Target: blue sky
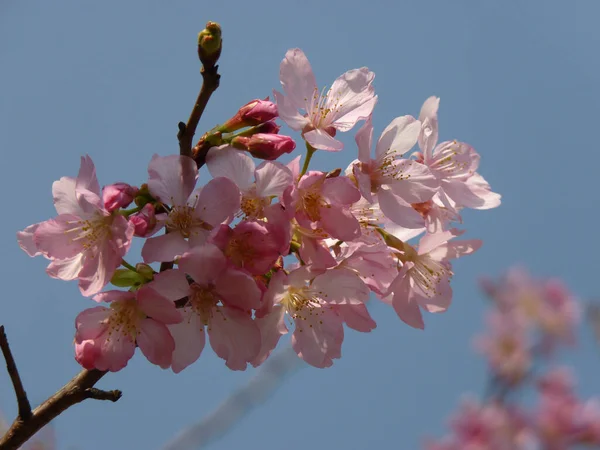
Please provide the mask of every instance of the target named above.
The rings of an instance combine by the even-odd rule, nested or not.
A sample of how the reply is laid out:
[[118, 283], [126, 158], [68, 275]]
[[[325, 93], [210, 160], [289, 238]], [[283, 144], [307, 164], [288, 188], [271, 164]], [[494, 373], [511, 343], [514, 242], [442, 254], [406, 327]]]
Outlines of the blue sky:
[[[249, 99], [266, 96], [279, 87], [278, 68], [287, 48], [300, 47], [307, 53], [321, 86], [349, 69], [366, 65], [376, 73], [375, 87], [380, 99], [373, 118], [377, 134], [397, 115], [416, 114], [428, 95], [441, 96], [440, 131], [442, 139], [458, 138], [473, 145], [483, 157], [480, 171], [503, 198], [503, 206], [493, 211], [465, 213], [468, 236], [484, 239], [483, 249], [455, 264], [454, 303], [446, 314], [427, 316], [424, 333], [403, 325], [391, 309], [379, 304], [371, 309], [379, 327], [369, 335], [347, 332], [343, 357], [327, 370], [306, 368], [286, 380], [278, 392], [210, 449], [251, 448], [275, 449], [334, 448], [416, 448], [425, 434], [441, 435], [446, 416], [453, 410], [462, 392], [482, 392], [485, 380], [484, 365], [472, 355], [470, 339], [481, 328], [485, 306], [475, 282], [482, 275], [497, 275], [514, 262], [528, 265], [535, 274], [560, 276], [583, 298], [598, 298], [598, 172], [600, 154], [595, 134], [600, 101], [598, 48], [600, 3], [593, 0], [553, 1], [432, 0], [427, 2], [350, 1], [221, 2], [140, 0], [91, 2], [73, 0], [0, 1], [0, 190], [4, 195], [4, 212], [0, 227], [2, 300], [0, 304], [0, 321], [5, 325], [31, 400], [36, 403], [46, 398], [78, 371], [72, 348], [74, 316], [93, 302], [80, 296], [76, 285], [46, 278], [43, 259], [30, 259], [16, 246], [15, 231], [54, 215], [50, 187], [58, 177], [77, 174], [80, 155], [89, 153], [95, 161], [101, 183], [121, 181], [144, 183], [151, 154], [177, 153], [176, 124], [187, 117], [200, 85], [195, 48], [196, 35], [208, 19], [221, 22], [225, 35], [221, 65], [222, 81], [201, 122], [200, 132], [226, 119]], [[158, 449], [183, 427], [201, 418], [257, 372], [233, 373], [207, 350], [197, 364], [176, 376], [136, 357], [124, 371], [106, 376], [99, 386], [124, 390], [124, 397], [116, 404], [89, 401], [68, 411], [56, 421], [61, 449]], [[585, 329], [578, 350], [565, 356], [579, 368], [581, 393], [599, 393], [600, 352]], [[319, 152], [313, 162], [326, 169], [343, 166], [356, 156], [352, 133], [345, 135], [346, 150], [334, 156]], [[7, 375], [0, 370], [0, 407], [11, 417], [16, 408]]]

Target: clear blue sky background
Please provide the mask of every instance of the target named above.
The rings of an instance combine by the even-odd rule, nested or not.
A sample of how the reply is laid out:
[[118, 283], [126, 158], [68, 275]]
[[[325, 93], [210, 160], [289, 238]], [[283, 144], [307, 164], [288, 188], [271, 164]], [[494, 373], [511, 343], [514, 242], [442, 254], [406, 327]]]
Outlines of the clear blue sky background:
[[[379, 326], [371, 335], [347, 332], [343, 356], [330, 370], [304, 369], [286, 381], [281, 390], [211, 449], [254, 448], [270, 449], [379, 448], [417, 449], [424, 434], [440, 435], [462, 391], [482, 392], [485, 379], [484, 364], [472, 354], [470, 338], [481, 329], [485, 304], [475, 287], [478, 276], [497, 275], [516, 261], [528, 265], [536, 274], [561, 276], [583, 298], [599, 297], [598, 274], [598, 174], [600, 149], [597, 141], [600, 67], [598, 58], [600, 1], [434, 0], [425, 2], [359, 1], [162, 1], [0, 0], [0, 190], [4, 200], [0, 225], [1, 273], [0, 323], [5, 324], [31, 400], [37, 404], [79, 371], [72, 350], [74, 316], [93, 302], [79, 296], [77, 286], [45, 277], [45, 260], [28, 258], [16, 245], [15, 231], [54, 215], [50, 188], [54, 179], [78, 173], [79, 156], [88, 152], [95, 161], [101, 183], [121, 181], [144, 183], [151, 154], [177, 153], [176, 123], [187, 118], [200, 84], [195, 48], [196, 35], [208, 19], [221, 22], [224, 32], [221, 85], [199, 127], [204, 130], [223, 120], [251, 98], [268, 96], [279, 85], [278, 66], [288, 47], [301, 47], [307, 54], [322, 86], [349, 69], [366, 65], [374, 71], [379, 102], [373, 119], [377, 134], [397, 115], [416, 114], [428, 95], [441, 96], [440, 137], [470, 142], [482, 155], [481, 172], [503, 197], [501, 209], [464, 214], [469, 236], [485, 240], [480, 252], [455, 264], [454, 304], [445, 315], [427, 315], [424, 333], [404, 326], [390, 308], [376, 304], [372, 310]], [[68, 411], [56, 421], [61, 449], [158, 449], [182, 427], [201, 418], [256, 372], [232, 373], [207, 349], [199, 362], [178, 376], [150, 365], [139, 354], [124, 371], [104, 377], [100, 387], [123, 389], [124, 397], [116, 404], [89, 401]], [[586, 329], [579, 350], [566, 357], [580, 368], [581, 393], [599, 393], [600, 352]], [[345, 150], [334, 157], [320, 152], [314, 162], [328, 169], [345, 165], [357, 155], [349, 132]], [[12, 417], [16, 407], [7, 375], [0, 369], [0, 407]]]

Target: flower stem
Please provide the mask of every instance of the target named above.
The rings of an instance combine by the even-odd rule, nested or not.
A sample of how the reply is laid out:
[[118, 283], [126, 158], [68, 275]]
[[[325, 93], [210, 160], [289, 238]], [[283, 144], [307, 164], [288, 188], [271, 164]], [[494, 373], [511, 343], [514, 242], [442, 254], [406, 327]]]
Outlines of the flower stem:
[[305, 161], [302, 170], [300, 174], [300, 177], [304, 175], [307, 171], [312, 157], [316, 150], [315, 148], [311, 146], [307, 141], [306, 143], [307, 153]]
[[144, 206], [137, 206], [135, 207], [127, 210], [123, 210], [119, 211], [119, 214], [122, 215], [127, 218], [132, 214], [139, 212], [143, 207]]
[[132, 271], [137, 273], [137, 269], [133, 266], [127, 262], [123, 259], [122, 260], [121, 264], [128, 269]]

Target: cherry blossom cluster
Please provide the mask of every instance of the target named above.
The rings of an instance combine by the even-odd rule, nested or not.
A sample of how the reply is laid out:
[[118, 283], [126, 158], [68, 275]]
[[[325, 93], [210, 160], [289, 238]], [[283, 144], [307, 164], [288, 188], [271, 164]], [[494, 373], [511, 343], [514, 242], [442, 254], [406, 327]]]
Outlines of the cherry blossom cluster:
[[[437, 441], [430, 441], [424, 446], [428, 450], [567, 450], [579, 448], [600, 448], [600, 398], [582, 399], [576, 394], [572, 373], [568, 367], [548, 365], [562, 344], [574, 344], [575, 331], [579, 321], [579, 303], [560, 281], [555, 279], [535, 279], [522, 269], [512, 269], [499, 281], [483, 280], [483, 288], [493, 302], [494, 308], [489, 317], [488, 334], [477, 338], [475, 344], [488, 360], [490, 379], [487, 392], [482, 402], [472, 397], [465, 400], [450, 421], [451, 435]], [[535, 404], [523, 406], [524, 392], [531, 388], [536, 394]]]
[[[181, 155], [154, 156], [148, 166], [148, 181], [138, 187], [123, 182], [100, 187], [91, 157], [82, 157], [78, 177], [62, 177], [52, 188], [57, 217], [30, 226], [18, 234], [19, 245], [31, 256], [41, 255], [50, 261], [46, 272], [53, 278], [77, 281], [82, 294], [99, 304], [80, 313], [75, 320], [75, 356], [82, 367], [114, 372], [124, 368], [138, 346], [150, 363], [179, 372], [200, 358], [207, 336], [212, 348], [231, 370], [243, 370], [250, 364], [256, 367], [266, 360], [282, 336], [293, 327], [292, 344], [299, 357], [315, 367], [329, 367], [340, 356], [345, 327], [366, 333], [376, 327], [365, 305], [371, 295], [392, 306], [402, 321], [415, 328], [424, 328], [422, 312], [444, 312], [451, 304], [452, 259], [473, 253], [481, 246], [480, 240], [454, 240], [464, 232], [454, 228], [464, 208], [487, 209], [500, 205], [500, 198], [478, 172], [479, 154], [468, 144], [454, 140], [438, 142], [438, 97], [426, 99], [417, 118], [407, 115], [394, 118], [373, 145], [372, 114], [377, 101], [373, 85], [374, 74], [366, 68], [351, 70], [338, 77], [328, 90], [320, 90], [308, 60], [300, 49], [288, 50], [279, 68], [283, 93], [274, 91], [275, 102], [255, 99], [242, 107], [232, 118], [204, 134], [199, 145], [208, 150], [203, 160]], [[315, 151], [339, 152], [344, 146], [335, 134], [352, 130], [359, 121], [365, 121], [355, 136], [356, 148], [344, 149], [351, 154], [349, 167], [330, 171], [308, 170]], [[278, 118], [302, 136], [307, 151], [284, 164], [278, 160], [296, 149], [295, 139], [279, 134]], [[143, 239], [142, 262], [134, 265], [125, 259], [134, 237]], [[199, 183], [199, 167], [205, 163], [212, 178]], [[105, 289], [109, 283], [120, 289]], [[418, 244], [408, 242], [420, 236]], [[252, 157], [264, 160], [258, 165]]]

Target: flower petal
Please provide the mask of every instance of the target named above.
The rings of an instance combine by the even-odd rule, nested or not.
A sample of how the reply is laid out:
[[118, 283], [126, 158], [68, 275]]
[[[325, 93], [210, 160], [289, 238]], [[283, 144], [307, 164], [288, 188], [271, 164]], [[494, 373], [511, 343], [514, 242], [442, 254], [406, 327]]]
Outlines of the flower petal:
[[76, 193], [76, 179], [71, 177], [63, 177], [59, 180], [54, 182], [52, 186], [52, 190], [55, 208], [59, 214], [72, 214], [79, 215], [81, 212]]
[[367, 301], [369, 297], [370, 291], [357, 274], [349, 269], [341, 268], [336, 268], [317, 276], [312, 283], [312, 288], [316, 291], [318, 296], [324, 301], [331, 304], [361, 304]]
[[185, 274], [183, 270], [175, 269], [173, 270], [167, 270], [154, 275], [154, 279], [150, 286], [160, 295], [172, 301], [176, 301], [185, 297], [189, 294], [190, 288]]
[[218, 147], [214, 147], [209, 150], [206, 159], [206, 164], [210, 173], [213, 178], [224, 177], [228, 178], [234, 182], [241, 190], [245, 190], [251, 186], [255, 167], [254, 161], [247, 154], [232, 147], [225, 145]]
[[62, 214], [54, 218], [40, 223], [35, 231], [33, 240], [36, 247], [45, 255], [51, 258], [64, 259], [71, 258], [84, 251], [85, 238], [82, 239], [81, 235], [85, 235], [86, 232], [81, 229], [86, 225], [77, 216], [66, 214]]
[[76, 191], [83, 190], [87, 190], [97, 195], [95, 196], [100, 196], [100, 189], [98, 181], [94, 164], [91, 158], [87, 155], [81, 157], [81, 161], [80, 168], [76, 181]]
[[326, 108], [331, 109], [333, 116], [330, 123], [338, 130], [343, 132], [348, 131], [360, 120], [365, 119], [371, 115], [377, 101], [372, 84], [375, 74], [366, 67], [349, 70], [336, 79], [332, 85], [327, 95], [327, 101]]
[[215, 287], [217, 292], [222, 299], [223, 303], [229, 306], [233, 306], [243, 310], [257, 309], [260, 308], [261, 302], [262, 292], [253, 277], [246, 273], [231, 268], [224, 271], [217, 279]]
[[155, 364], [164, 369], [170, 367], [172, 360], [172, 355], [175, 348], [175, 342], [166, 326], [152, 319], [146, 319], [141, 322], [140, 328], [140, 332], [137, 337], [137, 343], [141, 351], [151, 363]]
[[201, 191], [196, 206], [195, 215], [205, 222], [216, 227], [238, 211], [240, 207], [241, 194], [238, 188], [230, 179], [223, 177], [219, 177], [212, 180], [205, 185]]
[[414, 328], [420, 329], [424, 329], [424, 323], [419, 305], [411, 295], [410, 279], [407, 275], [402, 276], [401, 273], [389, 288], [393, 291], [392, 306], [402, 321]]
[[181, 315], [175, 306], [174, 302], [162, 296], [151, 287], [150, 284], [145, 285], [137, 291], [137, 300], [139, 309], [145, 314], [158, 322], [165, 324], [174, 324], [178, 323], [182, 320]]
[[390, 190], [381, 188], [379, 191], [377, 196], [380, 208], [384, 215], [391, 220], [402, 227], [411, 229], [418, 228], [422, 228], [425, 226], [425, 222], [423, 218], [418, 212], [413, 209], [411, 205], [395, 194]]
[[27, 253], [30, 257], [38, 256], [42, 254], [38, 249], [35, 243], [34, 238], [34, 234], [40, 224], [36, 223], [31, 225], [27, 227], [22, 231], [17, 232], [17, 240], [19, 245], [21, 249]]
[[76, 340], [80, 340], [97, 339], [100, 335], [106, 331], [108, 326], [106, 320], [111, 314], [111, 309], [101, 306], [86, 309], [77, 315], [75, 320], [76, 334]]
[[183, 271], [191, 276], [193, 280], [201, 285], [205, 285], [214, 283], [225, 268], [227, 261], [221, 250], [215, 244], [205, 244], [200, 246], [192, 248], [181, 257], [179, 261], [179, 266]]
[[141, 253], [145, 263], [173, 261], [175, 257], [183, 254], [188, 251], [190, 246], [180, 233], [173, 232], [158, 236], [149, 238], [148, 238], [144, 244]]
[[342, 142], [337, 140], [325, 131], [321, 129], [315, 129], [303, 134], [304, 139], [313, 147], [316, 149], [335, 152], [342, 150], [344, 146]]
[[[296, 108], [306, 108], [306, 103], [310, 101], [314, 95], [318, 95], [318, 89], [313, 71], [309, 62], [303, 51], [298, 48], [287, 50], [285, 57], [280, 64], [280, 81], [284, 91]], [[281, 109], [279, 113], [281, 117]]]
[[287, 167], [280, 163], [275, 161], [265, 161], [258, 166], [255, 173], [256, 179], [256, 194], [260, 197], [282, 196], [285, 189], [292, 185], [294, 180], [291, 171]]
[[185, 205], [190, 195], [194, 189], [198, 176], [198, 171], [197, 166], [193, 159], [187, 156], [171, 155], [164, 157], [155, 154], [149, 164], [148, 169], [149, 178], [148, 185], [151, 194], [157, 199], [165, 204], [174, 205]]
[[279, 117], [292, 129], [296, 131], [301, 131], [304, 127], [310, 123], [309, 119], [307, 118], [298, 111], [299, 108], [304, 108], [304, 105], [297, 105], [288, 97], [286, 97], [282, 94], [274, 90], [273, 92], [277, 105]]
[[261, 333], [261, 347], [259, 353], [251, 362], [251, 363], [255, 368], [262, 364], [276, 347], [281, 336], [289, 332], [285, 323], [284, 316], [285, 311], [283, 307], [277, 304], [270, 313], [260, 318], [254, 319]]
[[396, 157], [400, 157], [414, 146], [417, 140], [421, 127], [421, 123], [413, 117], [409, 115], [405, 115], [396, 118], [385, 128], [376, 145], [375, 153], [378, 160], [385, 154], [392, 154]]
[[171, 366], [174, 373], [178, 373], [196, 361], [200, 356], [205, 344], [205, 336], [204, 327], [196, 313], [189, 311], [183, 316], [183, 320], [180, 324], [168, 325], [169, 331], [175, 342], [175, 349], [172, 356], [172, 362]]

